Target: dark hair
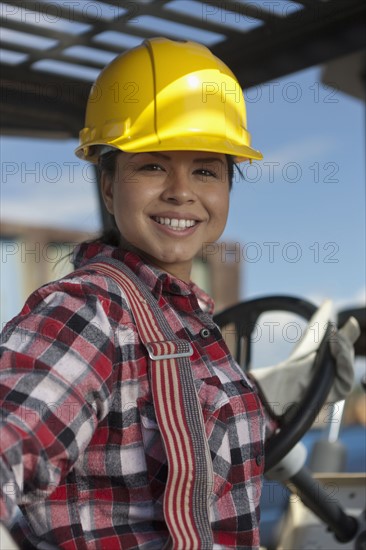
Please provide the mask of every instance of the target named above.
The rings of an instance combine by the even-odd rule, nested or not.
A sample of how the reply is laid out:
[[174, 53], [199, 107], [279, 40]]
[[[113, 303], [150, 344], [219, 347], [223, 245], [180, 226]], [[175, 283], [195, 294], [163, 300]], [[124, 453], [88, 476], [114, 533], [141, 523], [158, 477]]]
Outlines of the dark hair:
[[[104, 221], [107, 226], [102, 233], [94, 242], [99, 242], [113, 246], [119, 246], [120, 242], [120, 234], [114, 218], [112, 215], [108, 213], [104, 215]], [[103, 173], [110, 177], [114, 177], [116, 169], [116, 164], [117, 158], [120, 153], [120, 151], [116, 149], [103, 154], [99, 156], [97, 168], [98, 168], [98, 177], [100, 182]], [[229, 185], [230, 191], [232, 187], [234, 176], [234, 169], [240, 170], [234, 161], [232, 156], [226, 154]]]
[[99, 156], [97, 168], [98, 168], [99, 176], [100, 178], [103, 172], [108, 176], [112, 177], [115, 175], [116, 165], [117, 156], [119, 155], [121, 151], [116, 149], [110, 151]]

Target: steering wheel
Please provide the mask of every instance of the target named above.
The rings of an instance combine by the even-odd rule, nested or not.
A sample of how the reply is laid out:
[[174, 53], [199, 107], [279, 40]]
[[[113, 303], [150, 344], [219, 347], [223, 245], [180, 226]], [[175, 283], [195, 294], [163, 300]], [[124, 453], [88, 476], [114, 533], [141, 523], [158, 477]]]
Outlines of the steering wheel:
[[[295, 445], [311, 427], [324, 403], [332, 385], [335, 374], [335, 364], [329, 348], [329, 339], [331, 328], [329, 322], [325, 334], [319, 346], [312, 370], [313, 374], [312, 379], [300, 402], [286, 410], [282, 415], [276, 417], [279, 428], [265, 444], [265, 471], [271, 470]], [[246, 301], [233, 306], [214, 316], [214, 321], [221, 329], [228, 325], [235, 324], [236, 336], [236, 347], [235, 358], [241, 367], [246, 371], [250, 370], [251, 348], [251, 335], [261, 314], [271, 311], [292, 312], [309, 321], [318, 308], [311, 303], [300, 298], [288, 296], [273, 296]]]

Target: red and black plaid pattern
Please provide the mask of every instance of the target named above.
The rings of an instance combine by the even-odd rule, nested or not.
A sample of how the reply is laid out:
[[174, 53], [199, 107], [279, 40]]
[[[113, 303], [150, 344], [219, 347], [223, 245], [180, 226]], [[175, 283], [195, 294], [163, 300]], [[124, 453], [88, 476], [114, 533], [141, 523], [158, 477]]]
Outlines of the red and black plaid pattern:
[[264, 415], [256, 391], [231, 357], [219, 330], [212, 321], [212, 301], [194, 285], [189, 285], [146, 264], [136, 255], [103, 245], [90, 244], [80, 246], [77, 258], [78, 273], [42, 287], [29, 298], [20, 314], [7, 325], [2, 336], [0, 381], [2, 405], [1, 444], [1, 514], [7, 520], [13, 516], [16, 503], [21, 505], [34, 534], [61, 549], [162, 549], [169, 537], [163, 514], [164, 489], [168, 473], [165, 451], [158, 428], [147, 371], [147, 353], [140, 340], [123, 292], [114, 281], [94, 272], [88, 263], [111, 257], [128, 265], [158, 300], [160, 308], [178, 338], [188, 340], [195, 351], [190, 359], [208, 440], [214, 473], [214, 481], [209, 502], [209, 510], [215, 549], [224, 548], [254, 549], [258, 547], [259, 502], [263, 464]]

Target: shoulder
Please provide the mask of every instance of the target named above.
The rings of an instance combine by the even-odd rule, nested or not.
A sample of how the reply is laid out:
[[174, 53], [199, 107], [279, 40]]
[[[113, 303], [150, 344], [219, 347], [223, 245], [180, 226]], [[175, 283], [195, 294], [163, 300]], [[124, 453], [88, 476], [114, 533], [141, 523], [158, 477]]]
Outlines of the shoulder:
[[103, 324], [107, 324], [113, 327], [122, 323], [129, 324], [133, 322], [130, 308], [123, 291], [113, 280], [96, 272], [91, 268], [86, 267], [71, 273], [61, 279], [47, 283], [33, 292], [28, 298], [21, 311], [8, 325], [17, 324], [23, 319], [30, 316], [44, 316], [57, 318], [65, 321], [73, 316], [77, 316], [81, 319], [91, 322], [96, 319], [103, 320]]

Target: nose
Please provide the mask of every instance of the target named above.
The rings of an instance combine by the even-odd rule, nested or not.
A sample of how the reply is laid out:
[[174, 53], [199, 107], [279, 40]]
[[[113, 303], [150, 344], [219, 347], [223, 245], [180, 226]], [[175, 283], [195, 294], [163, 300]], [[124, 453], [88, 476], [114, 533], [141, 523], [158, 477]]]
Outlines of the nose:
[[168, 202], [178, 204], [191, 203], [196, 200], [193, 184], [189, 175], [184, 170], [171, 170], [168, 174], [165, 180], [165, 187], [162, 194], [162, 199]]

